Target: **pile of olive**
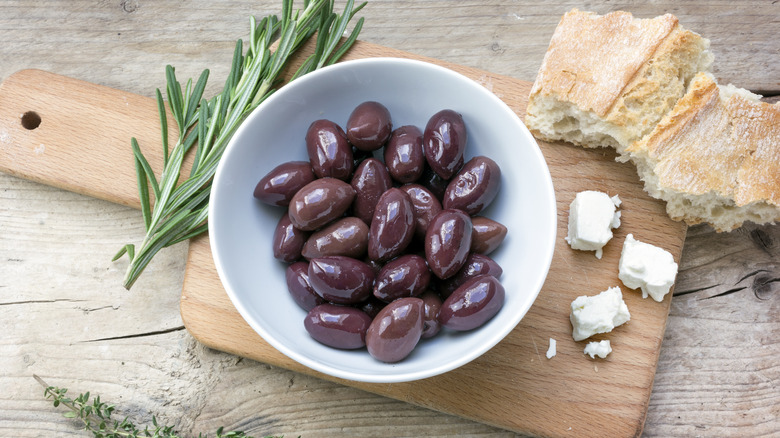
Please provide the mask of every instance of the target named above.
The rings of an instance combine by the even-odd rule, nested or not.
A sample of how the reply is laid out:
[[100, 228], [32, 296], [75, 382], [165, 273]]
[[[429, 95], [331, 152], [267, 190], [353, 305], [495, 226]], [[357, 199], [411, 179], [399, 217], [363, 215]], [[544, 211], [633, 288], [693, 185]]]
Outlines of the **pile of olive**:
[[500, 167], [488, 157], [477, 156], [464, 163], [467, 132], [461, 115], [451, 110], [442, 110], [430, 118], [423, 133], [415, 126], [403, 126], [393, 130], [391, 116], [386, 106], [369, 100], [355, 107], [344, 129], [330, 120], [315, 120], [304, 135], [309, 161], [294, 161], [279, 165], [260, 180], [254, 191], [255, 198], [266, 203], [287, 208], [273, 234], [273, 257], [290, 264], [285, 272], [288, 289], [295, 302], [308, 312], [303, 325], [314, 339], [326, 345], [343, 349], [367, 348], [372, 357], [385, 362], [398, 362], [409, 355], [421, 339], [434, 336], [443, 328], [461, 331], [476, 329], [496, 315], [504, 303], [505, 291], [498, 280], [503, 269], [487, 255], [500, 245], [507, 233], [506, 226], [478, 214], [493, 201], [500, 188]]

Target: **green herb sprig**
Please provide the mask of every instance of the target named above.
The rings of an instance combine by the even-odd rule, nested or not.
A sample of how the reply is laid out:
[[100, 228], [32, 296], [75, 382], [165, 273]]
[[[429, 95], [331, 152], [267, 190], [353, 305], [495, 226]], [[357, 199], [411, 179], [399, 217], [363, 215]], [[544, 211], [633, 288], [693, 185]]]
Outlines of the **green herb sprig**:
[[[162, 94], [158, 88], [156, 95], [162, 133], [163, 169], [158, 181], [135, 138], [131, 139], [139, 193], [146, 231], [146, 235], [137, 250], [135, 244], [125, 244], [114, 257], [113, 262], [127, 254], [130, 261], [123, 283], [129, 290], [151, 260], [162, 249], [206, 232], [211, 182], [223, 152], [233, 134], [246, 116], [275, 91], [280, 82], [280, 75], [292, 55], [316, 32], [317, 38], [314, 53], [306, 59], [293, 76], [293, 80], [316, 69], [335, 63], [355, 42], [363, 24], [363, 18], [359, 19], [349, 36], [342, 41], [347, 25], [366, 2], [355, 7], [354, 0], [348, 1], [342, 14], [334, 13], [334, 0], [305, 0], [303, 9], [293, 13], [293, 0], [283, 0], [281, 19], [274, 15], [266, 16], [258, 22], [251, 16], [249, 45], [244, 55], [242, 40], [238, 40], [235, 47], [231, 69], [221, 93], [209, 100], [202, 98], [210, 71], [204, 70], [197, 81], [188, 80], [184, 86], [177, 80], [174, 67], [167, 66], [166, 73], [168, 106], [178, 129], [178, 140], [169, 153], [168, 122]], [[188, 177], [179, 184], [181, 170], [184, 158], [195, 145], [193, 166]], [[271, 50], [272, 43], [278, 39], [276, 50]]]
[[[130, 422], [126, 416], [122, 421], [111, 419], [116, 406], [101, 401], [99, 395], [90, 401], [90, 392], [82, 393], [74, 399], [67, 397], [68, 389], [49, 385], [38, 376], [32, 376], [45, 388], [44, 393], [47, 400], [52, 400], [54, 407], [63, 406], [69, 410], [64, 412], [63, 417], [80, 420], [84, 430], [92, 433], [95, 438], [126, 438], [130, 437], [177, 438], [181, 437], [174, 427], [158, 424], [156, 418], [152, 416], [152, 426], [144, 426], [142, 429]], [[215, 438], [253, 438], [241, 431], [224, 432], [221, 427], [215, 432]], [[208, 435], [199, 434], [198, 438], [208, 438]], [[267, 436], [263, 438], [277, 438], [271, 436]]]

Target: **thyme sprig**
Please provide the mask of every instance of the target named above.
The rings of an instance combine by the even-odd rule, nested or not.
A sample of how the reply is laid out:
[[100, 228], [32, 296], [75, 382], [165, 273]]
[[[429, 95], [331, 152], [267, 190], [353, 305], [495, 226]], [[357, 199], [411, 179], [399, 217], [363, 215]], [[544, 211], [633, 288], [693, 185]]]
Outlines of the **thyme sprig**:
[[[348, 1], [341, 15], [334, 13], [334, 0], [305, 0], [303, 9], [293, 12], [293, 0], [283, 0], [281, 19], [274, 15], [267, 16], [258, 21], [251, 16], [249, 44], [245, 55], [241, 38], [236, 43], [231, 68], [222, 92], [208, 101], [203, 96], [210, 71], [204, 70], [195, 84], [190, 78], [183, 87], [176, 77], [174, 67], [166, 67], [166, 90], [168, 105], [178, 130], [178, 140], [169, 153], [167, 114], [162, 94], [158, 88], [156, 95], [162, 135], [163, 169], [158, 181], [135, 138], [131, 139], [140, 200], [146, 234], [137, 250], [135, 244], [125, 244], [114, 257], [113, 262], [126, 254], [130, 261], [123, 283], [129, 290], [151, 260], [161, 249], [192, 238], [206, 231], [211, 182], [222, 154], [230, 139], [244, 118], [270, 95], [280, 83], [280, 76], [289, 59], [314, 33], [318, 33], [314, 53], [306, 59], [294, 75], [294, 79], [322, 67], [335, 63], [354, 43], [362, 27], [363, 18], [359, 19], [349, 36], [342, 40], [348, 24], [365, 3], [355, 6], [353, 0]], [[184, 158], [195, 145], [192, 169], [185, 180], [179, 183]], [[275, 50], [270, 46], [278, 40]]]
[[[99, 396], [95, 397], [90, 401], [90, 392], [83, 393], [72, 399], [67, 396], [68, 389], [48, 385], [45, 381], [35, 374], [33, 377], [45, 388], [44, 393], [47, 400], [52, 400], [54, 407], [62, 406], [68, 409], [62, 415], [67, 418], [76, 419], [81, 421], [83, 429], [93, 434], [94, 438], [135, 438], [142, 437], [165, 438], [181, 438], [178, 432], [174, 430], [173, 426], [160, 425], [153, 415], [152, 420], [152, 426], [139, 427], [134, 424], [126, 417], [122, 420], [113, 420], [111, 417], [115, 410], [115, 405], [102, 402]], [[221, 426], [215, 433], [215, 438], [253, 438], [241, 431], [224, 432]], [[208, 438], [208, 435], [199, 434], [198, 438]], [[276, 438], [268, 436], [264, 438]]]

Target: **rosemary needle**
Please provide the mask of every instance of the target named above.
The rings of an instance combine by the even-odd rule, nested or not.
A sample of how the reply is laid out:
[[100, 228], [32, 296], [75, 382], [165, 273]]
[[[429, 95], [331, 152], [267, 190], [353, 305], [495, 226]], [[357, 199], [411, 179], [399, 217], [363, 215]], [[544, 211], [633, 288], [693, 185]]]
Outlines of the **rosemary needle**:
[[[210, 73], [206, 69], [195, 83], [190, 79], [182, 86], [170, 64], [166, 69], [166, 93], [170, 110], [178, 130], [178, 140], [170, 150], [168, 142], [168, 122], [162, 94], [158, 88], [156, 95], [162, 131], [163, 169], [158, 181], [135, 138], [131, 139], [140, 200], [147, 235], [138, 248], [133, 244], [124, 245], [112, 260], [117, 260], [126, 254], [130, 261], [124, 280], [124, 286], [129, 290], [148, 264], [161, 249], [192, 238], [206, 231], [211, 182], [222, 154], [229, 140], [245, 117], [274, 91], [279, 82], [279, 77], [291, 56], [310, 38], [317, 33], [315, 50], [294, 74], [293, 79], [319, 68], [335, 63], [354, 43], [362, 27], [363, 18], [359, 19], [349, 36], [341, 41], [348, 23], [366, 3], [355, 6], [353, 0], [348, 1], [341, 15], [334, 13], [334, 0], [305, 0], [303, 9], [293, 12], [293, 0], [283, 0], [281, 19], [274, 15], [267, 16], [258, 21], [251, 16], [249, 44], [244, 55], [242, 39], [237, 41], [230, 70], [222, 92], [208, 101], [202, 97]], [[191, 173], [180, 183], [182, 162], [194, 146], [194, 159]], [[271, 44], [278, 39], [276, 49], [272, 51]]]

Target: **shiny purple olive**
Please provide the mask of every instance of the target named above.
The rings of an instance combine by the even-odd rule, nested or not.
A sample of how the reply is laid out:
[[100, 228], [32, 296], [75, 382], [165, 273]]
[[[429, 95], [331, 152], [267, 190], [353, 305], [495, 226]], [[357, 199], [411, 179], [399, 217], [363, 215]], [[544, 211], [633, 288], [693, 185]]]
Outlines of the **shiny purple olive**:
[[472, 221], [473, 231], [471, 251], [483, 254], [489, 254], [499, 247], [504, 240], [507, 234], [507, 227], [500, 223], [486, 217], [478, 216], [473, 216]]
[[403, 184], [416, 181], [421, 177], [424, 170], [426, 162], [423, 147], [423, 135], [418, 127], [411, 125], [407, 125], [398, 128], [392, 133], [384, 151], [384, 161], [392, 178], [396, 181]]
[[371, 296], [375, 274], [371, 267], [359, 260], [342, 256], [328, 256], [310, 260], [308, 272], [310, 283], [316, 293], [327, 301], [337, 304], [355, 304], [365, 300]]
[[371, 356], [380, 361], [390, 363], [398, 362], [407, 357], [417, 345], [422, 335], [424, 320], [424, 301], [418, 298], [401, 298], [389, 304], [381, 310], [373, 320], [366, 333], [366, 345]]
[[464, 162], [464, 155], [467, 142], [467, 131], [462, 117], [459, 113], [446, 109], [435, 114], [429, 119], [424, 132], [423, 144], [426, 161], [433, 171], [445, 180], [449, 180], [460, 168]]
[[288, 266], [286, 270], [286, 281], [289, 292], [295, 302], [304, 310], [309, 311], [319, 304], [322, 304], [326, 301], [315, 292], [309, 281], [308, 272], [308, 262], [296, 262]]
[[414, 213], [415, 225], [415, 237], [420, 240], [424, 240], [427, 229], [430, 222], [442, 209], [440, 202], [428, 189], [418, 184], [408, 184], [400, 187], [400, 189], [407, 193], [411, 201]]
[[273, 254], [276, 259], [288, 263], [293, 262], [301, 258], [301, 252], [303, 247], [309, 236], [308, 233], [297, 228], [291, 222], [288, 214], [283, 214], [275, 228], [272, 241]]
[[454, 276], [440, 282], [437, 289], [440, 295], [445, 299], [451, 295], [453, 291], [472, 278], [481, 275], [491, 275], [500, 280], [503, 271], [499, 264], [489, 257], [485, 255], [476, 253], [470, 253], [464, 265]]
[[257, 199], [267, 204], [277, 206], [288, 206], [293, 196], [303, 187], [315, 179], [310, 163], [305, 161], [293, 161], [281, 164], [273, 169], [260, 180], [254, 189], [253, 196]]
[[353, 162], [352, 149], [342, 128], [332, 121], [321, 119], [312, 123], [306, 133], [305, 140], [307, 151], [314, 174], [319, 178], [330, 177], [346, 181], [350, 178], [353, 168]]
[[371, 318], [367, 314], [356, 308], [335, 305], [326, 303], [317, 306], [310, 310], [304, 320], [304, 327], [313, 339], [327, 346], [342, 349], [357, 349], [365, 346], [366, 332], [371, 322]]
[[332, 178], [322, 178], [313, 181], [299, 190], [291, 200], [288, 211], [292, 223], [296, 228], [306, 231], [313, 231], [325, 225], [342, 216], [352, 203], [355, 197], [355, 190], [348, 184], [340, 180]]
[[357, 168], [351, 180], [351, 185], [356, 193], [356, 197], [353, 203], [352, 208], [353, 215], [361, 219], [367, 224], [371, 223], [377, 203], [382, 194], [392, 187], [392, 181], [387, 169], [382, 162], [374, 158], [366, 158]]
[[472, 228], [470, 217], [464, 212], [460, 210], [443, 210], [434, 217], [427, 230], [425, 241], [425, 255], [430, 269], [439, 279], [446, 279], [456, 274], [464, 265], [468, 255], [471, 244]]
[[423, 331], [421, 337], [424, 339], [430, 338], [438, 334], [441, 328], [441, 325], [438, 319], [439, 314], [442, 304], [442, 300], [437, 293], [431, 291], [427, 291], [420, 296], [424, 303], [424, 322]]
[[459, 287], [444, 301], [439, 314], [439, 320], [443, 327], [454, 330], [461, 331], [471, 330], [481, 326], [497, 314], [503, 305], [505, 298], [505, 291], [499, 280], [490, 275], [481, 275], [471, 279]]
[[373, 151], [382, 147], [391, 135], [392, 127], [391, 115], [388, 109], [380, 103], [373, 101], [368, 101], [360, 104], [353, 110], [348, 119], [346, 127], [346, 134], [350, 143], [358, 149], [368, 151]]
[[431, 275], [424, 258], [418, 255], [408, 254], [399, 257], [385, 264], [376, 276], [373, 292], [374, 297], [388, 303], [400, 298], [417, 296], [423, 293], [429, 285]]
[[442, 206], [446, 209], [460, 209], [471, 215], [477, 215], [494, 200], [499, 191], [501, 179], [501, 172], [499, 167], [492, 159], [482, 156], [478, 156], [469, 160], [458, 173], [449, 183], [442, 200]]
[[387, 261], [401, 254], [408, 246], [414, 235], [414, 215], [411, 201], [405, 192], [397, 188], [391, 188], [384, 193], [378, 201], [369, 231], [368, 255], [371, 260], [380, 261]]
[[333, 255], [338, 255], [356, 258], [360, 258], [365, 255], [367, 248], [369, 227], [361, 220], [354, 217], [345, 217], [311, 234], [301, 250], [301, 254], [304, 258], [309, 259]]

